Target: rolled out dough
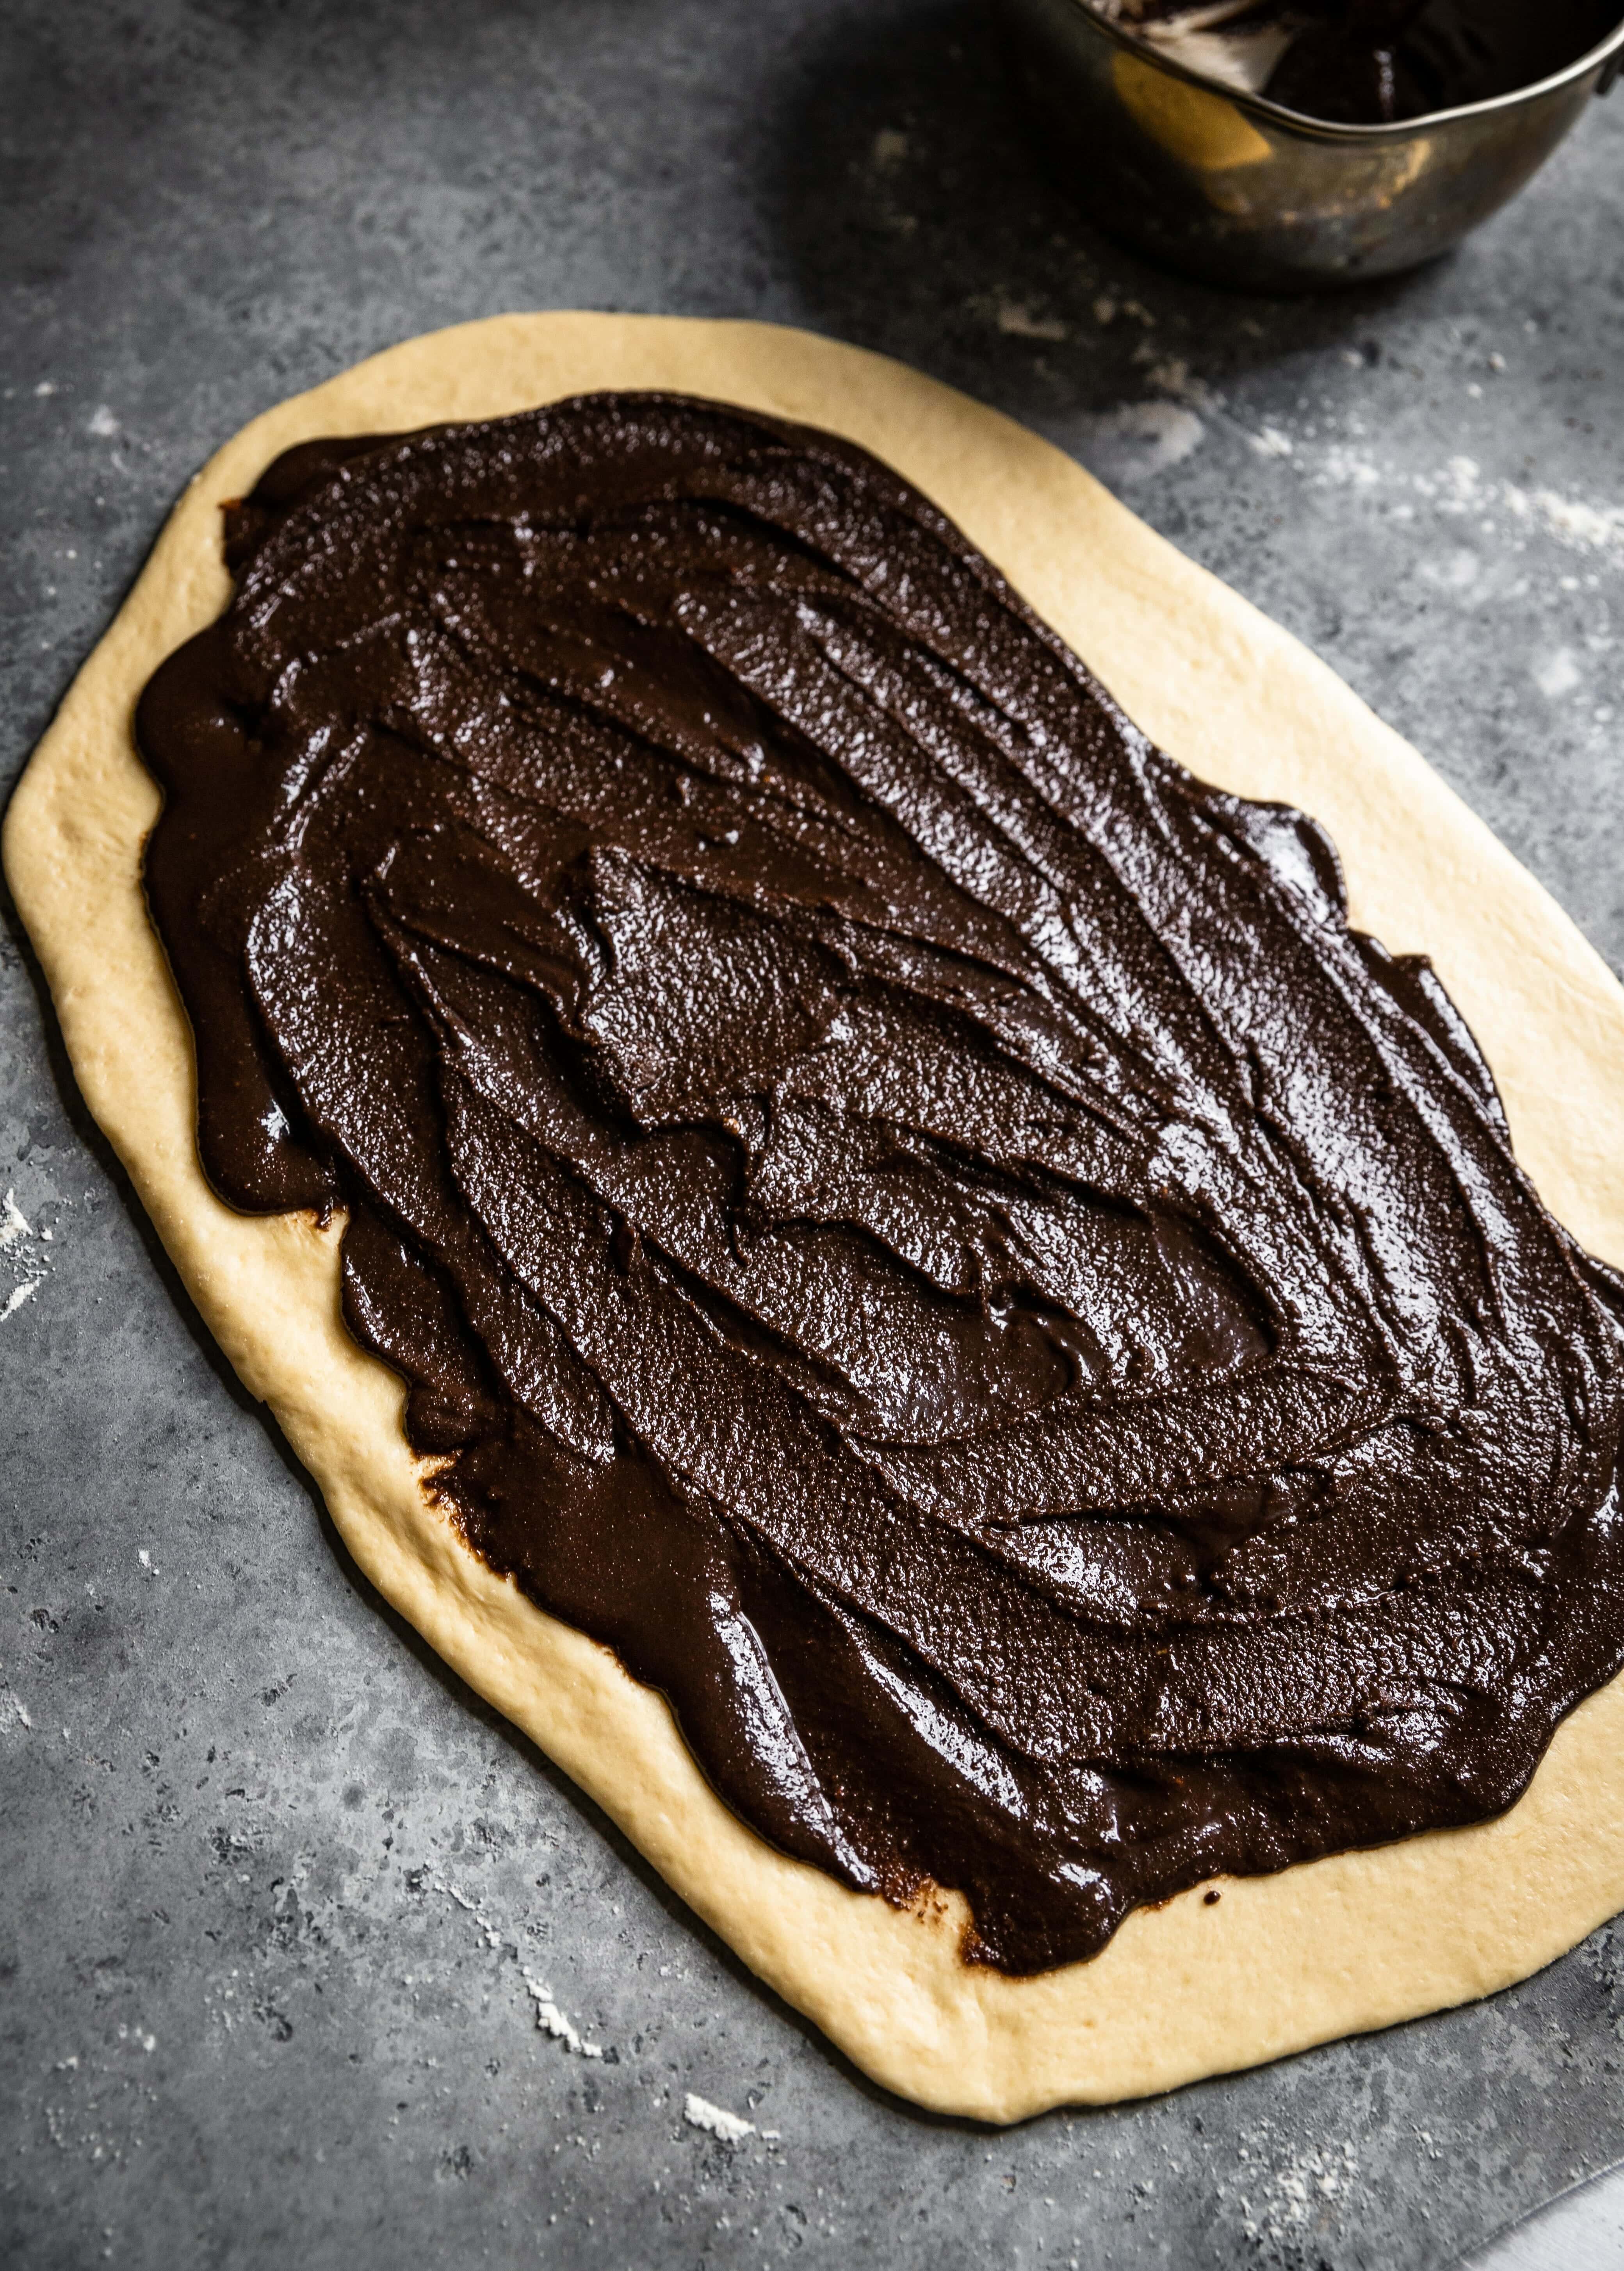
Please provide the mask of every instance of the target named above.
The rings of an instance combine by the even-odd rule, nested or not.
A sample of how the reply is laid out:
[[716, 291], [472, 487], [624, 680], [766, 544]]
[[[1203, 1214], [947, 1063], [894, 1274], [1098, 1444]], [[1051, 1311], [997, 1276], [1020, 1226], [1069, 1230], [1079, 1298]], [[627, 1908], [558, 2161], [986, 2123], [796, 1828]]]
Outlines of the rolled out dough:
[[493, 319], [410, 341], [256, 419], [190, 483], [128, 601], [71, 688], [12, 800], [4, 832], [5, 871], [47, 974], [77, 1076], [212, 1332], [315, 1478], [354, 1560], [456, 1672], [561, 1764], [738, 1955], [879, 2082], [931, 2108], [1008, 2122], [1064, 2101], [1107, 2101], [1154, 2091], [1482, 1995], [1533, 1972], [1624, 1904], [1624, 1676], [1573, 1712], [1522, 1802], [1498, 1821], [1224, 1884], [1214, 1905], [1198, 1889], [1129, 1919], [1097, 1959], [1019, 1982], [960, 1961], [960, 1902], [950, 1893], [905, 1914], [775, 1852], [725, 1810], [698, 1772], [659, 1696], [634, 1684], [606, 1649], [545, 1615], [471, 1554], [426, 1498], [403, 1432], [401, 1383], [347, 1337], [337, 1299], [340, 1222], [241, 1217], [213, 1197], [197, 1165], [190, 1034], [143, 904], [138, 862], [159, 798], [131, 744], [132, 705], [153, 666], [226, 604], [219, 508], [295, 441], [501, 414], [588, 389], [659, 387], [720, 398], [834, 429], [868, 447], [934, 497], [1087, 661], [1146, 732], [1204, 778], [1246, 795], [1298, 803], [1328, 825], [1346, 864], [1354, 921], [1395, 950], [1427, 952], [1494, 1068], [1522, 1158], [1549, 1206], [1595, 1254], [1624, 1266], [1624, 993], [1562, 912], [1420, 758], [1305, 649], [1149, 531], [1060, 452], [997, 414], [888, 361], [795, 331], [745, 324], [552, 313]]

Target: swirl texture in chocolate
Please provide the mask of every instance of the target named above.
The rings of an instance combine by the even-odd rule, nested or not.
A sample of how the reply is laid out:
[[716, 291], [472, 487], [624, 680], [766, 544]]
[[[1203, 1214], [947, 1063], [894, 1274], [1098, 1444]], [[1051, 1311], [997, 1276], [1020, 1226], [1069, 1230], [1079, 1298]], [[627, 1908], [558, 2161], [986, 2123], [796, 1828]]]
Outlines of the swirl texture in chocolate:
[[1431, 971], [1349, 929], [1335, 853], [1312, 821], [1208, 788], [1147, 743], [1073, 656], [926, 498], [850, 443], [740, 410], [671, 396], [595, 395], [493, 423], [300, 447], [229, 514], [235, 599], [148, 685], [137, 738], [166, 800], [146, 854], [146, 891], [197, 1039], [202, 1165], [234, 1207], [344, 1209], [347, 1322], [408, 1382], [407, 1432], [471, 1546], [668, 1697], [696, 1760], [724, 1800], [777, 1847], [899, 1901], [933, 1881], [968, 1898], [968, 1956], [1021, 1973], [1098, 1951], [1128, 1910], [1221, 1872], [1252, 1873], [1500, 1811], [1524, 1787], [1560, 1718], [1624, 1656], [1619, 1286], [1547, 1214], [1516, 1165], [1489, 1072]]

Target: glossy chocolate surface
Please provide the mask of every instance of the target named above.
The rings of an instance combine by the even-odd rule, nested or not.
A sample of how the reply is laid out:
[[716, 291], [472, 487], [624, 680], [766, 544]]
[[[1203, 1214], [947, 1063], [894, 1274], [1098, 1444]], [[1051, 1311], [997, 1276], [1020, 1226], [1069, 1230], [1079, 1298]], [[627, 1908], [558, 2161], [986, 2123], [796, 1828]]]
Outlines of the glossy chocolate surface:
[[1524, 1788], [1561, 1716], [1624, 1656], [1620, 1288], [1547, 1215], [1516, 1165], [1487, 1068], [1431, 972], [1348, 930], [1335, 853], [1312, 821], [1209, 789], [1148, 745], [1075, 659], [927, 501], [850, 443], [719, 405], [599, 395], [500, 422], [294, 450], [229, 517], [235, 600], [151, 681], [137, 735], [165, 797], [145, 883], [198, 1046], [201, 1159], [220, 1195], [248, 1211], [343, 1205], [349, 1325], [409, 1381], [408, 1431], [471, 1545], [669, 1697], [697, 1761], [726, 1802], [779, 1847], [900, 1901], [930, 1880], [964, 1890], [976, 1918], [967, 1955], [1020, 1972], [1097, 1951], [1128, 1910], [1223, 1871], [1247, 1873], [1498, 1811]]

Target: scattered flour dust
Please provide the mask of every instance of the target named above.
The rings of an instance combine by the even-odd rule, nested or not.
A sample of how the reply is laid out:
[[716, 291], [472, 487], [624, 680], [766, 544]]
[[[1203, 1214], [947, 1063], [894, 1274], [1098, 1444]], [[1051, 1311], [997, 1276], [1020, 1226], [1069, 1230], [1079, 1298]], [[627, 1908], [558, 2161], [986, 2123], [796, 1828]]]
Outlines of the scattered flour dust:
[[1157, 357], [1146, 342], [1142, 342], [1133, 359], [1146, 365], [1147, 382], [1161, 394], [1183, 402], [1198, 410], [1220, 407], [1222, 399], [1201, 379], [1192, 374], [1186, 360], [1177, 357]]
[[[468, 1916], [492, 1952], [512, 1955], [524, 1986], [535, 2007], [538, 2029], [564, 2045], [568, 2053], [590, 2060], [602, 2060], [606, 2054], [601, 2044], [587, 2040], [573, 2020], [558, 2004], [551, 1984], [524, 1964], [512, 1939], [491, 1917], [482, 1904], [456, 1884], [424, 1873], [424, 1880]], [[780, 2133], [775, 2129], [758, 2129], [756, 2124], [690, 2091], [684, 2096], [683, 2119], [730, 2146], [754, 2134], [771, 2146], [780, 2143]]]
[[489, 1949], [499, 1953], [507, 1947], [514, 1954], [523, 1984], [536, 2008], [538, 2028], [565, 2045], [570, 2054], [594, 2060], [604, 2059], [603, 2046], [587, 2040], [555, 1999], [552, 1987], [518, 1960], [517, 1948], [492, 1920], [480, 1904], [455, 1883], [436, 1881], [436, 1888], [471, 1917]]
[[[419, 1882], [426, 1881], [468, 1916], [492, 1952], [511, 1954], [536, 2010], [538, 2029], [564, 2045], [568, 2053], [591, 2061], [604, 2059], [604, 2047], [585, 2038], [573, 2020], [558, 2005], [551, 1984], [523, 1964], [514, 1942], [490, 1917], [481, 1903], [456, 1884], [425, 1873]], [[683, 2120], [730, 2146], [755, 2134], [771, 2147], [780, 2143], [780, 2133], [775, 2129], [759, 2129], [755, 2123], [689, 2091], [684, 2096]]]
[[4, 1203], [4, 1212], [0, 1216], [0, 1249], [9, 1249], [20, 1240], [33, 1236], [30, 1226], [16, 1203], [15, 1192], [13, 1188], [7, 1191]]
[[1267, 2140], [1259, 2134], [1241, 2148], [1242, 2162], [1253, 2163], [1244, 2170], [1243, 2185], [1256, 2173], [1263, 2181], [1255, 2194], [1242, 2189], [1240, 2199], [1244, 2235], [1253, 2244], [1279, 2248], [1311, 2242], [1339, 2225], [1348, 2198], [1359, 2178], [1359, 2158], [1351, 2142], [1291, 2153], [1265, 2170], [1255, 2165], [1269, 2150]]
[[1127, 404], [1088, 421], [1079, 439], [1079, 453], [1089, 470], [1113, 489], [1131, 487], [1186, 459], [1200, 446], [1205, 429], [1200, 418], [1185, 404], [1164, 399]]
[[550, 1986], [521, 1964], [521, 1976], [536, 2007], [538, 2027], [555, 2039], [563, 2041], [570, 2052], [589, 2059], [602, 2059], [604, 2053], [601, 2046], [584, 2039], [572, 2021], [558, 2007]]
[[[559, 2006], [550, 1984], [529, 1969], [519, 1957], [515, 1943], [491, 1917], [481, 1903], [456, 1883], [430, 1877], [427, 1881], [470, 1917], [491, 1951], [513, 1955], [523, 1983], [536, 2009], [538, 2029], [565, 2045], [567, 2052], [592, 2061], [604, 2058], [604, 2047], [585, 2038], [573, 2020]], [[730, 2146], [755, 2134], [772, 2146], [781, 2141], [778, 2130], [758, 2128], [756, 2124], [690, 2091], [684, 2096], [683, 2119]]]
[[1026, 303], [1005, 301], [998, 304], [996, 313], [997, 328], [1005, 335], [1041, 341], [1061, 342], [1068, 338], [1068, 326], [1059, 318], [1035, 316]]
[[1332, 443], [1311, 465], [1287, 437], [1266, 427], [1251, 445], [1264, 455], [1294, 455], [1313, 486], [1411, 491], [1446, 517], [1476, 516], [1485, 534], [1496, 533], [1501, 524], [1549, 537], [1568, 550], [1624, 566], [1624, 504], [1567, 498], [1547, 488], [1526, 488], [1515, 482], [1486, 478], [1478, 461], [1462, 453], [1451, 457], [1437, 473], [1404, 473], [1383, 467], [1371, 457], [1346, 443]]
[[1525, 491], [1510, 483], [1502, 485], [1505, 507], [1519, 520], [1535, 523], [1574, 549], [1624, 560], [1624, 505], [1591, 503], [1567, 499], [1546, 488]]
[[46, 1249], [53, 1236], [49, 1229], [34, 1230], [19, 1206], [13, 1188], [9, 1188], [0, 1207], [0, 1264], [14, 1282], [0, 1304], [0, 1324], [11, 1319], [37, 1293], [48, 1270]]
[[684, 2096], [683, 2118], [688, 2125], [708, 2133], [725, 2143], [732, 2144], [757, 2133], [754, 2123], [715, 2104], [691, 2090]]
[[[1206, 430], [1199, 413], [1222, 410], [1222, 398], [1190, 370], [1188, 362], [1144, 339], [1135, 346], [1130, 361], [1143, 369], [1151, 396], [1081, 420], [1076, 450], [1091, 473], [1113, 489], [1129, 488], [1185, 460], [1200, 446]], [[1043, 312], [1028, 300], [997, 294], [975, 295], [966, 305], [1005, 336], [1039, 344], [1062, 344], [1072, 337], [1072, 326], [1058, 316]], [[1104, 328], [1122, 316], [1153, 331], [1156, 317], [1139, 302], [1101, 293], [1091, 303], [1095, 322]]]

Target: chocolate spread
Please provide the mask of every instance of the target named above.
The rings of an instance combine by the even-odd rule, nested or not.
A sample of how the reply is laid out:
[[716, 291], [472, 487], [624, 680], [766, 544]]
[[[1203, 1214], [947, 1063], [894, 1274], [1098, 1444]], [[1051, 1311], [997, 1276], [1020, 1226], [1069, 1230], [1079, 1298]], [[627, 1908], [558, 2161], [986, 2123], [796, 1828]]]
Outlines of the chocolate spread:
[[1524, 1789], [1561, 1717], [1624, 1656], [1620, 1285], [1548, 1216], [1516, 1165], [1489, 1071], [1430, 968], [1349, 930], [1336, 853], [1311, 819], [1209, 788], [1148, 744], [1083, 666], [930, 502], [856, 447], [827, 435], [701, 400], [599, 394], [500, 421], [300, 447], [227, 514], [236, 597], [146, 688], [137, 734], [166, 800], [146, 852], [146, 891], [197, 1039], [201, 1161], [219, 1195], [245, 1211], [343, 1208], [346, 1321], [409, 1384], [406, 1431], [470, 1545], [668, 1698], [695, 1758], [724, 1801], [778, 1848], [901, 1902], [931, 1883], [962, 1889], [975, 1913], [966, 1955], [1022, 1973], [1099, 1950], [1127, 1910], [1224, 1872], [1255, 1873], [1502, 1810]]

